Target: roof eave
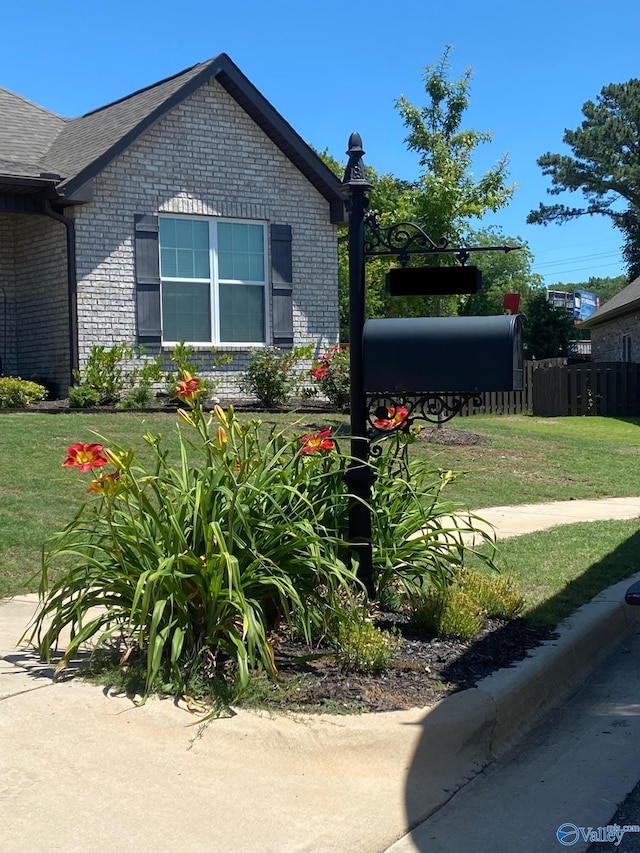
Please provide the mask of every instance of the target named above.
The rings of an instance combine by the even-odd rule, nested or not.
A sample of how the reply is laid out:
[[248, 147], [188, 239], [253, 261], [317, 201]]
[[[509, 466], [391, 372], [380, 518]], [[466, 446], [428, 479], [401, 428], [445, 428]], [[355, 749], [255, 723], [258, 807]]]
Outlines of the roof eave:
[[590, 329], [631, 313], [636, 311], [640, 311], [640, 298], [626, 304], [610, 310], [599, 316], [595, 314], [580, 323], [580, 329], [586, 328]]
[[150, 128], [185, 99], [214, 77], [324, 197], [329, 202], [331, 222], [338, 225], [346, 222], [344, 201], [339, 180], [314, 152], [256, 88], [226, 54], [221, 54], [203, 66], [201, 71], [188, 81], [105, 152], [77, 174], [62, 182], [57, 189], [68, 203], [80, 199], [85, 185], [92, 180], [120, 154], [133, 144], [140, 135]]

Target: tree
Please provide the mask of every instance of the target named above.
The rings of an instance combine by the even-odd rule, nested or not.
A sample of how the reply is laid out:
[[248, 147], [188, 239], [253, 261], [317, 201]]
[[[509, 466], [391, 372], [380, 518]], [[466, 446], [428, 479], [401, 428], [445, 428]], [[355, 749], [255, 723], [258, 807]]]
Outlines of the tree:
[[542, 290], [534, 293], [526, 302], [524, 308], [524, 317], [523, 332], [526, 357], [530, 359], [552, 358], [566, 356], [569, 342], [575, 335], [575, 327], [571, 315], [563, 309], [554, 307], [548, 302], [546, 290]]
[[492, 228], [473, 233], [471, 240], [474, 245], [484, 246], [504, 244], [522, 246], [519, 250], [511, 252], [487, 252], [477, 256], [478, 264], [482, 268], [483, 286], [479, 292], [461, 299], [458, 313], [462, 315], [493, 315], [503, 313], [503, 298], [506, 293], [520, 293], [523, 305], [535, 291], [543, 286], [543, 278], [531, 271], [531, 265], [534, 259], [531, 251], [524, 241], [517, 238], [506, 238]]
[[507, 157], [503, 157], [479, 179], [475, 180], [472, 171], [473, 154], [478, 147], [491, 141], [493, 133], [461, 128], [463, 116], [468, 107], [472, 70], [468, 68], [460, 79], [451, 80], [449, 76], [451, 48], [447, 46], [437, 65], [426, 65], [423, 77], [428, 103], [423, 107], [415, 107], [403, 96], [396, 102], [396, 107], [409, 131], [405, 141], [409, 149], [417, 153], [421, 170], [419, 179], [412, 185], [413, 199], [411, 214], [436, 242], [444, 238], [456, 243], [463, 241], [468, 235], [472, 220], [480, 219], [489, 211], [495, 212], [509, 203], [514, 191], [514, 186], [507, 186]]
[[581, 190], [587, 203], [582, 207], [568, 207], [561, 204], [543, 205], [529, 214], [527, 222], [546, 225], [550, 222], [562, 223], [583, 215], [606, 215], [624, 236], [623, 254], [630, 280], [640, 275], [640, 79], [631, 79], [627, 83], [604, 86], [595, 102], [587, 101], [581, 109], [585, 119], [577, 130], [565, 129], [563, 140], [572, 150], [574, 156], [546, 153], [537, 160], [544, 174], [551, 178], [552, 186], [548, 191], [551, 195]]
[[[469, 241], [473, 221], [506, 205], [515, 191], [513, 186], [507, 186], [507, 159], [503, 158], [476, 181], [471, 171], [473, 154], [478, 146], [491, 140], [491, 133], [460, 128], [469, 102], [471, 70], [465, 71], [461, 79], [451, 81], [449, 58], [451, 48], [447, 47], [439, 63], [425, 66], [424, 77], [427, 105], [417, 108], [402, 96], [395, 105], [409, 132], [405, 140], [409, 149], [418, 153], [420, 176], [413, 182], [403, 181], [390, 174], [380, 174], [367, 165], [368, 177], [373, 186], [369, 208], [382, 227], [404, 221], [416, 223], [436, 242], [446, 239], [453, 245], [459, 245]], [[398, 262], [393, 258], [368, 259], [366, 267], [367, 312], [370, 317], [425, 316], [436, 314], [456, 314], [459, 308], [457, 297], [389, 297], [385, 285], [386, 272]], [[348, 326], [348, 277], [345, 245], [341, 243], [339, 261], [341, 336], [346, 341]], [[458, 262], [450, 255], [427, 255], [412, 258], [412, 265], [443, 265]], [[341, 178], [344, 173], [344, 166], [326, 152], [319, 156]]]

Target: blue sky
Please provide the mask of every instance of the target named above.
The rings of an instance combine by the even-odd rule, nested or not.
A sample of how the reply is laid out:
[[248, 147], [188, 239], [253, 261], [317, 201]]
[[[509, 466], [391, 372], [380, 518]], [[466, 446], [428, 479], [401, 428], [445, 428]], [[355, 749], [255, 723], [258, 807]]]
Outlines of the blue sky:
[[[595, 98], [604, 85], [639, 77], [638, 44], [640, 5], [637, 0], [619, 0], [610, 6], [599, 0], [544, 0], [517, 2], [458, 0], [452, 3], [406, 0], [402, 3], [325, 0], [321, 3], [244, 0], [222, 3], [211, 0], [105, 0], [98, 4], [66, 0], [0, 0], [0, 85], [67, 117], [79, 115], [225, 51], [307, 142], [342, 159], [351, 130], [361, 133], [368, 165], [406, 179], [418, 177], [417, 158], [404, 146], [405, 130], [393, 104], [403, 94], [415, 105], [424, 105], [423, 67], [436, 62], [447, 44], [452, 46], [451, 73], [456, 78], [470, 65], [474, 72], [466, 127], [493, 132], [493, 141], [480, 150], [475, 169], [477, 175], [506, 153], [510, 160], [509, 174], [519, 188], [510, 206], [481, 224], [499, 226], [506, 235], [527, 240], [535, 256], [535, 270], [543, 274], [548, 285], [622, 273], [620, 234], [603, 217], [584, 218], [563, 226], [528, 226], [525, 215], [541, 201], [553, 201], [536, 159], [547, 151], [569, 153], [562, 144], [563, 129], [580, 125], [582, 103]], [[576, 194], [565, 201], [580, 202]]]

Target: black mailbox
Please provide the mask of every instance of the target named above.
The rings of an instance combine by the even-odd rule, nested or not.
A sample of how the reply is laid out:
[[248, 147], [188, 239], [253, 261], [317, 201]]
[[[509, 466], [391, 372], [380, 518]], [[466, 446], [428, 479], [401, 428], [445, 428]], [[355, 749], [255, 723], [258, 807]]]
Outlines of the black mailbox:
[[409, 318], [367, 320], [365, 324], [363, 338], [364, 377], [365, 391], [372, 393], [399, 393], [450, 392], [454, 393], [523, 390], [523, 355], [522, 324], [518, 315]]

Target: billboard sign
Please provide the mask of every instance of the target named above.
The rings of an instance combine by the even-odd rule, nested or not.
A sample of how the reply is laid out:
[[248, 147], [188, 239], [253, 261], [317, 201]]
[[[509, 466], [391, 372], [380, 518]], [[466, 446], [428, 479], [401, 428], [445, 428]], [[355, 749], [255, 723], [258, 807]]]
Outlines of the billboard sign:
[[599, 297], [591, 292], [579, 290], [573, 290], [573, 313], [574, 319], [581, 321], [585, 320], [599, 308]]

